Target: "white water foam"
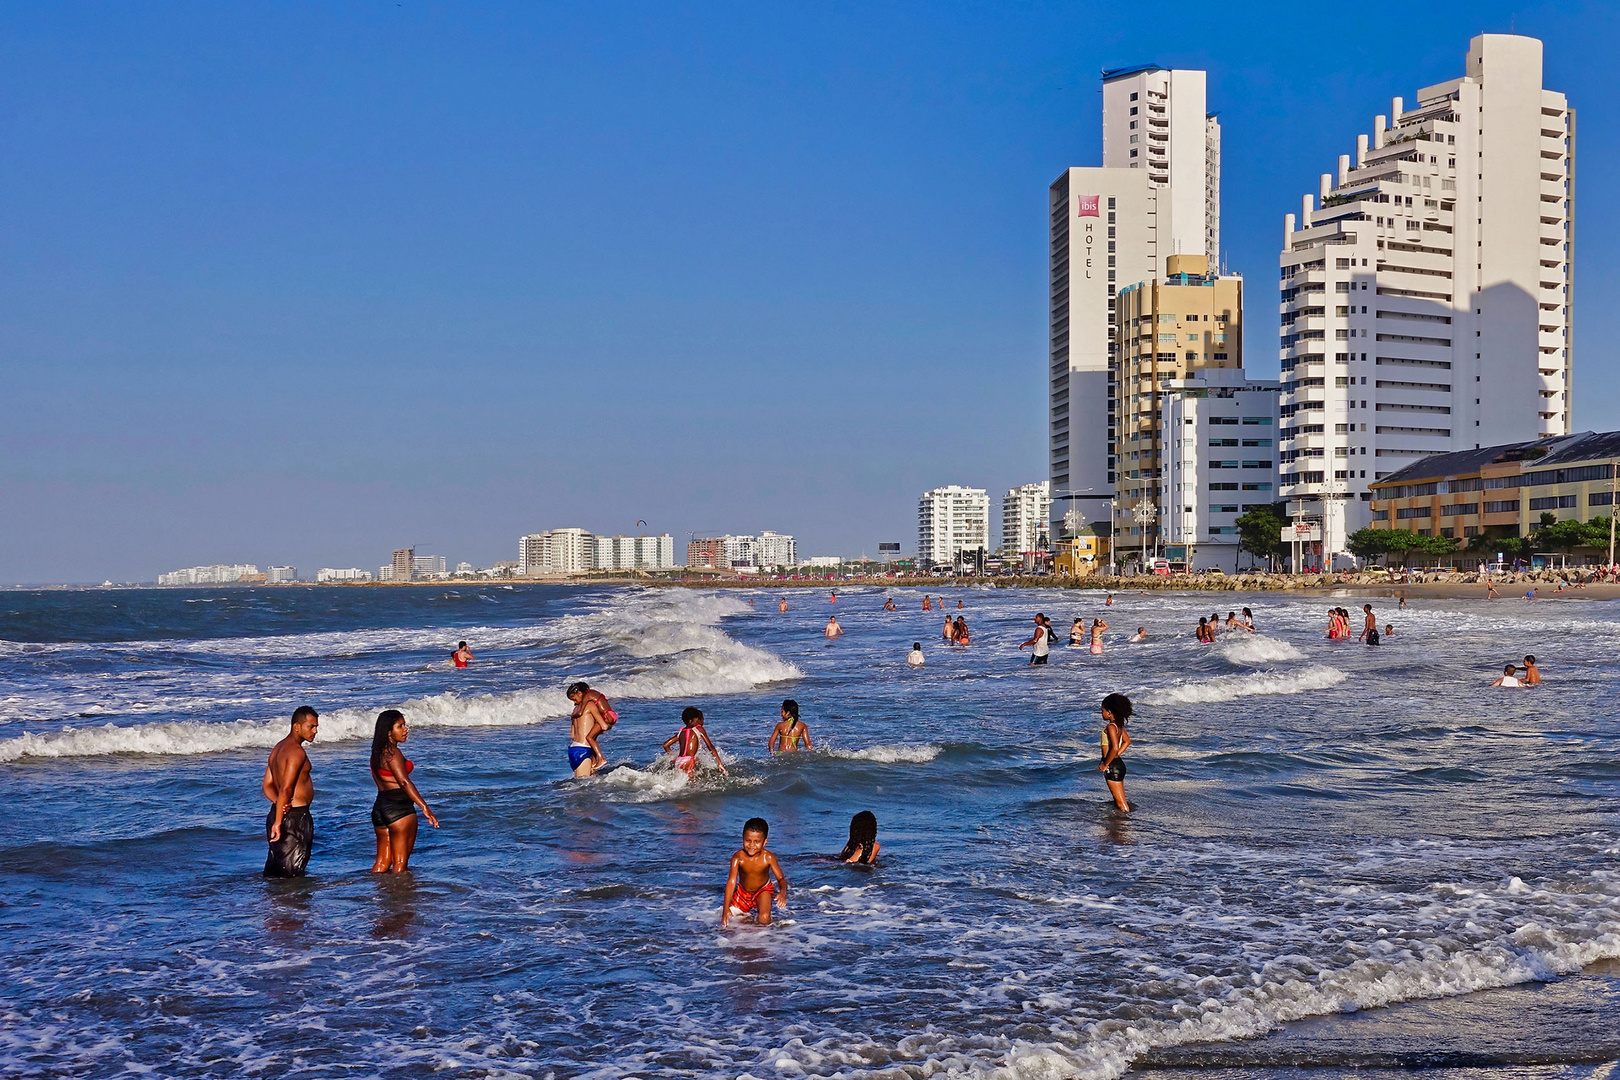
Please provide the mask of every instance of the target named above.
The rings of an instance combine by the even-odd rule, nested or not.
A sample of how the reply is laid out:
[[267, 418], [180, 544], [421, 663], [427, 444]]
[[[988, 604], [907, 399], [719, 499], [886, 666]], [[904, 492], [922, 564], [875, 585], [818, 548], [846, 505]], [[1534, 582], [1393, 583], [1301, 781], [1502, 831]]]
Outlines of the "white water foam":
[[935, 760], [943, 750], [942, 746], [927, 744], [887, 744], [852, 750], [828, 749], [824, 752], [829, 756], [849, 760], [861, 760], [888, 764], [895, 763], [926, 763]]
[[[525, 632], [530, 639], [543, 637], [558, 641], [594, 637], [640, 659], [657, 659], [658, 665], [615, 678], [591, 679], [610, 698], [658, 700], [744, 692], [760, 686], [802, 677], [799, 669], [765, 651], [740, 643], [709, 622], [749, 609], [732, 598], [650, 590], [610, 609], [561, 619]], [[271, 746], [286, 734], [286, 719], [269, 720], [183, 721], [64, 728], [51, 733], [31, 733], [0, 741], [0, 762], [113, 754], [187, 755]], [[554, 689], [465, 696], [449, 693], [420, 697], [398, 704], [412, 724], [423, 727], [474, 727], [530, 725], [569, 715], [572, 707], [559, 685]], [[320, 742], [371, 737], [376, 710], [338, 709], [321, 714]]]
[[1250, 665], [1299, 660], [1304, 658], [1304, 654], [1292, 645], [1274, 638], [1261, 635], [1244, 634], [1240, 637], [1229, 637], [1218, 649], [1226, 659], [1236, 664]]
[[1207, 679], [1182, 681], [1170, 687], [1146, 692], [1139, 697], [1142, 702], [1150, 704], [1180, 704], [1225, 702], [1252, 696], [1284, 695], [1324, 689], [1345, 681], [1348, 676], [1341, 670], [1323, 665], [1315, 665], [1287, 672], [1259, 672], [1241, 675], [1215, 676]]

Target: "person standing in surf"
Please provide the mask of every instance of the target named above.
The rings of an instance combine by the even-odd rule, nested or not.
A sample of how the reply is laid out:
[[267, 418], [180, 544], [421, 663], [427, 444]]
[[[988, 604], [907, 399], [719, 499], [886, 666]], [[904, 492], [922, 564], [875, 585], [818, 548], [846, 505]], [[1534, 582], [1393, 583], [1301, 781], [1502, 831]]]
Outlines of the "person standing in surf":
[[452, 653], [452, 660], [455, 668], [467, 668], [474, 657], [465, 640], [459, 642], [457, 649]]
[[970, 644], [971, 640], [968, 627], [964, 616], [959, 615], [955, 618], [953, 643], [959, 645], [966, 646]]
[[402, 872], [408, 869], [409, 858], [413, 851], [418, 829], [417, 807], [433, 828], [439, 828], [439, 823], [410, 777], [415, 764], [405, 758], [400, 747], [408, 738], [408, 728], [402, 711], [392, 709], [381, 712], [376, 722], [370, 758], [370, 770], [378, 792], [370, 815], [378, 845], [372, 873]]
[[1027, 647], [1032, 648], [1032, 655], [1029, 662], [1031, 666], [1048, 664], [1050, 648], [1050, 628], [1043, 613], [1036, 613], [1035, 618], [1035, 630], [1032, 638], [1019, 645], [1019, 652]]
[[1106, 724], [1101, 735], [1101, 759], [1098, 769], [1104, 773], [1107, 786], [1120, 812], [1130, 813], [1132, 809], [1126, 800], [1124, 782], [1127, 771], [1121, 755], [1132, 744], [1126, 725], [1133, 711], [1132, 703], [1127, 696], [1119, 693], [1112, 693], [1103, 700], [1100, 713]]
[[781, 720], [774, 728], [767, 747], [769, 753], [795, 752], [800, 749], [799, 744], [802, 739], [805, 751], [814, 749], [807, 726], [799, 719], [799, 706], [795, 699], [787, 699], [782, 702], [780, 709]]
[[727, 926], [733, 913], [744, 915], [753, 912], [759, 925], [767, 925], [771, 922], [773, 904], [782, 904], [786, 899], [787, 882], [776, 856], [765, 849], [768, 838], [768, 822], [758, 817], [746, 820], [743, 830], [743, 847], [732, 856], [724, 892], [720, 924], [722, 928]]
[[319, 715], [308, 705], [298, 707], [292, 715], [289, 732], [272, 750], [262, 780], [262, 792], [273, 805], [266, 818], [266, 836], [269, 849], [263, 875], [267, 877], [299, 877], [305, 875], [314, 837], [313, 819], [309, 808], [313, 798], [312, 768], [303, 744], [314, 740], [318, 732]]
[[569, 763], [575, 777], [589, 777], [607, 762], [597, 741], [598, 736], [611, 728], [618, 718], [604, 695], [580, 681], [570, 685], [565, 694], [574, 704], [571, 720], [571, 742], [568, 752]]
[[1368, 646], [1379, 646], [1379, 634], [1377, 621], [1370, 604], [1364, 604], [1365, 622], [1364, 628], [1357, 640], [1364, 640]]
[[1103, 652], [1103, 635], [1110, 627], [1100, 616], [1093, 620], [1090, 631], [1090, 653], [1097, 656]]
[[827, 624], [824, 630], [824, 636], [828, 639], [832, 639], [844, 635], [844, 630], [838, 622], [836, 616], [830, 616]]
[[956, 625], [952, 618], [947, 614], [944, 619], [942, 631], [942, 637], [945, 643], [950, 644], [954, 643], [956, 638]]
[[678, 744], [675, 765], [690, 778], [695, 777], [697, 766], [697, 755], [700, 747], [707, 747], [723, 775], [729, 775], [717, 749], [708, 735], [704, 726], [704, 716], [701, 710], [688, 706], [682, 713], [683, 728], [662, 745], [665, 753]]

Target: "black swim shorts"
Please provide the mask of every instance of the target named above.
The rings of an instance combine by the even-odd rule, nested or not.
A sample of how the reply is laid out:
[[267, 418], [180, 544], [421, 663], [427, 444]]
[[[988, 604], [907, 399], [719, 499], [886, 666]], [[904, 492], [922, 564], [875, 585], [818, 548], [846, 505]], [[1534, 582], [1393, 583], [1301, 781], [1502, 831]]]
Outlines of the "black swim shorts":
[[393, 823], [416, 813], [415, 805], [403, 789], [379, 790], [371, 812], [371, 821], [374, 827], [379, 829], [386, 828]]
[[[263, 875], [267, 877], [296, 877], [305, 875], [314, 837], [313, 818], [307, 806], [289, 807], [283, 814], [280, 839], [269, 842], [269, 849]], [[266, 817], [266, 841], [274, 821], [275, 812], [273, 808]]]
[[1032, 665], [1044, 665], [1048, 663], [1048, 655], [1032, 655], [1030, 663]]
[[1125, 778], [1127, 771], [1125, 764], [1121, 759], [1116, 758], [1108, 767], [1105, 773], [1105, 777], [1108, 781], [1115, 782], [1122, 782]]

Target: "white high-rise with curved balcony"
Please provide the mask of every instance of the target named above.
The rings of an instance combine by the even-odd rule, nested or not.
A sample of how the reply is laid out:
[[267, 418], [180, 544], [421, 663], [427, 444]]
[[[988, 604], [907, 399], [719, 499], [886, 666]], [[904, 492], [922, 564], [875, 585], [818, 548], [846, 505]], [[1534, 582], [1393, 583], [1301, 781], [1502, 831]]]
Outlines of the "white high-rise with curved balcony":
[[1368, 484], [1428, 455], [1570, 432], [1574, 115], [1563, 95], [1542, 88], [1542, 42], [1524, 36], [1487, 34], [1471, 39], [1463, 77], [1420, 89], [1413, 109], [1395, 97], [1389, 117], [1377, 116], [1372, 129], [1304, 201], [1300, 216], [1287, 215], [1281, 260], [1281, 492], [1322, 514], [1326, 554], [1343, 551], [1346, 535], [1368, 522]]

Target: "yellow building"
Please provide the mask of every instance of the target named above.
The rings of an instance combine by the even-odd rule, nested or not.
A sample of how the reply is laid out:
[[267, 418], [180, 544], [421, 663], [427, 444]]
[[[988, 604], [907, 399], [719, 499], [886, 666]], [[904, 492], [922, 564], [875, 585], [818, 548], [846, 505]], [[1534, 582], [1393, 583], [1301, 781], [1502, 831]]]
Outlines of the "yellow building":
[[1174, 255], [1166, 259], [1166, 278], [1127, 286], [1118, 293], [1116, 340], [1112, 365], [1113, 423], [1109, 451], [1117, 502], [1115, 536], [1142, 535], [1131, 514], [1142, 500], [1159, 505], [1163, 473], [1160, 442], [1161, 390], [1205, 368], [1242, 368], [1242, 280], [1236, 275], [1221, 276], [1211, 270], [1206, 256]]
[[1087, 532], [1069, 539], [1060, 540], [1055, 545], [1053, 570], [1055, 574], [1065, 576], [1085, 576], [1095, 573], [1109, 558], [1110, 547], [1108, 539]]

